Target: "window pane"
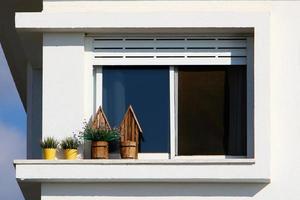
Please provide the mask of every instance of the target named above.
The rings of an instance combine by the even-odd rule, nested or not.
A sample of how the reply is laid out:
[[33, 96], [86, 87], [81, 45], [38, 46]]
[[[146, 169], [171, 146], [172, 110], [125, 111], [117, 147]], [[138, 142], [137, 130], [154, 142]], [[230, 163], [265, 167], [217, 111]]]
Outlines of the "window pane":
[[121, 66], [110, 66], [103, 68], [103, 106], [111, 126], [118, 127], [129, 105], [132, 105], [136, 115], [143, 130], [143, 140], [141, 144], [140, 152], [154, 153], [161, 152], [169, 152], [169, 67], [147, 67], [139, 66], [135, 67]]
[[245, 92], [245, 67], [208, 67], [199, 67], [195, 68], [180, 67], [178, 75], [178, 155], [245, 155], [246, 143], [245, 144], [246, 136], [245, 123], [246, 119], [245, 104], [246, 99]]

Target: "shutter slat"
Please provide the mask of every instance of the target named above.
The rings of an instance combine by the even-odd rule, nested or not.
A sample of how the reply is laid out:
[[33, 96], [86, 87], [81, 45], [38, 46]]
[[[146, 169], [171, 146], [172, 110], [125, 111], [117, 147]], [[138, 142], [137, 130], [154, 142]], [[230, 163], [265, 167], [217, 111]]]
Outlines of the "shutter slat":
[[246, 65], [247, 57], [247, 39], [242, 37], [133, 37], [95, 37], [93, 41], [93, 56], [95, 65], [177, 65], [235, 65]]

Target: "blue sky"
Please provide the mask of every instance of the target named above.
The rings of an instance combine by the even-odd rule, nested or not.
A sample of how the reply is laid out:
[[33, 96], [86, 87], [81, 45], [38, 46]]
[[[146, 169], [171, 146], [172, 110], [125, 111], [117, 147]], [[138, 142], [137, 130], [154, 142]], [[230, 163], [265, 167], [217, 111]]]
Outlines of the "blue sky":
[[25, 158], [26, 154], [26, 114], [17, 91], [8, 66], [3, 52], [0, 45], [0, 199], [7, 200], [19, 200], [24, 199], [15, 179], [15, 171], [12, 163], [14, 159], [20, 159]]

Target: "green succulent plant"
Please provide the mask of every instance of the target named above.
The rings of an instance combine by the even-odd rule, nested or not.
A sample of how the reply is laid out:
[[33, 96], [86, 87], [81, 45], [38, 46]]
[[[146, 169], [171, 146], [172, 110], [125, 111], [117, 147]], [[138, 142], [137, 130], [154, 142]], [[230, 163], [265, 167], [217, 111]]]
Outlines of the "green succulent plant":
[[75, 137], [69, 137], [65, 138], [65, 139], [61, 141], [61, 147], [64, 149], [77, 149], [79, 147], [80, 143], [80, 141]]
[[43, 139], [40, 143], [41, 148], [45, 149], [48, 148], [52, 148], [56, 149], [59, 143], [54, 137], [47, 137]]

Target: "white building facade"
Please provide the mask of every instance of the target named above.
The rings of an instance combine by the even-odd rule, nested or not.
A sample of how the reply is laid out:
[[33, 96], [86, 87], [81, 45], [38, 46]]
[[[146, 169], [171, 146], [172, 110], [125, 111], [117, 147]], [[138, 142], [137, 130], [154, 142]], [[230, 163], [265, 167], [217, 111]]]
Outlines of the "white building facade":
[[[293, 1], [158, 1], [44, 0], [42, 12], [17, 12], [15, 18], [15, 25], [20, 37], [29, 39], [42, 48], [33, 52], [31, 44], [24, 44], [24, 49], [29, 59], [27, 70], [26, 104], [28, 120], [28, 160], [15, 160], [16, 176], [26, 199], [58, 200], [121, 199], [281, 199], [299, 199], [300, 193], [297, 186], [300, 175], [300, 160], [297, 155], [299, 125], [297, 118], [299, 109], [297, 105], [300, 93], [300, 86], [297, 82], [300, 71], [299, 37], [300, 31], [300, 2]], [[72, 161], [63, 160], [59, 155], [56, 161], [42, 160], [39, 140], [44, 137], [51, 136], [61, 139], [81, 129], [84, 119], [89, 119], [100, 105], [108, 109], [120, 108], [117, 102], [112, 107], [106, 106], [117, 98], [108, 98], [109, 94], [114, 88], [109, 85], [116, 74], [145, 68], [148, 70], [144, 80], [136, 83], [141, 87], [148, 81], [150, 88], [144, 88], [149, 95], [152, 91], [151, 85], [161, 92], [161, 99], [166, 99], [166, 105], [161, 107], [161, 116], [166, 115], [161, 126], [167, 128], [165, 140], [160, 143], [155, 141], [144, 147], [137, 160], [110, 159], [106, 160], [90, 160], [88, 145], [83, 146], [78, 160]], [[195, 80], [206, 82], [224, 77], [225, 88], [221, 96], [226, 98], [223, 109], [228, 111], [231, 121], [227, 124], [230, 143], [226, 143], [227, 152], [209, 148], [209, 153], [184, 153], [198, 151], [193, 146], [193, 137], [197, 141], [198, 135], [192, 135], [192, 139], [187, 140], [183, 110], [188, 108], [187, 104], [199, 105], [192, 101], [186, 101], [182, 87], [193, 84], [183, 78], [185, 73], [197, 73], [202, 72], [219, 72], [203, 79], [199, 76]], [[116, 80], [122, 87], [115, 90], [118, 99], [127, 99], [124, 89], [132, 76], [124, 81]], [[200, 123], [206, 119], [199, 117], [199, 135], [204, 125]], [[235, 70], [244, 75], [229, 75]], [[242, 130], [243, 136], [239, 135], [237, 129]], [[142, 78], [145, 72], [138, 72]], [[193, 75], [189, 74], [188, 79], [192, 80]], [[152, 79], [147, 76], [154, 72]], [[142, 102], [148, 101], [140, 96]], [[186, 102], [183, 107], [180, 102]], [[162, 75], [160, 80], [158, 74]]]

